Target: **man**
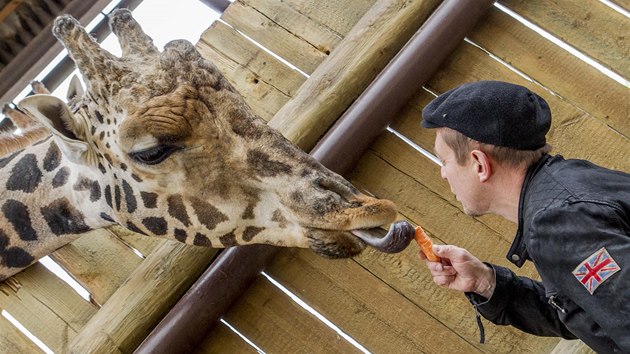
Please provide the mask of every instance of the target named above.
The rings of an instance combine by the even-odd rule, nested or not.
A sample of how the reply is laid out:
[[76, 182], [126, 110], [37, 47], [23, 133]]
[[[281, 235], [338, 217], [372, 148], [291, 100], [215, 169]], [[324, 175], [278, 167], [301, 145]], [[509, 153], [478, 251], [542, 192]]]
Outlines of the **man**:
[[520, 268], [526, 260], [533, 261], [543, 282], [517, 276], [505, 267], [483, 263], [464, 249], [449, 245], [434, 245], [434, 253], [441, 258], [441, 262], [426, 262], [436, 284], [464, 292], [479, 313], [495, 324], [511, 325], [529, 333], [542, 336], [558, 336], [570, 339], [578, 338], [599, 353], [630, 352], [630, 175], [596, 166], [584, 160], [565, 160], [561, 155], [549, 156], [551, 148], [544, 138], [550, 126], [551, 114], [547, 103], [540, 97], [521, 86], [495, 81], [484, 81], [464, 85], [442, 94], [424, 108], [422, 126], [436, 129], [435, 151], [442, 163], [441, 176], [446, 180], [468, 215], [498, 214], [518, 224], [518, 231], [507, 256], [510, 261]]

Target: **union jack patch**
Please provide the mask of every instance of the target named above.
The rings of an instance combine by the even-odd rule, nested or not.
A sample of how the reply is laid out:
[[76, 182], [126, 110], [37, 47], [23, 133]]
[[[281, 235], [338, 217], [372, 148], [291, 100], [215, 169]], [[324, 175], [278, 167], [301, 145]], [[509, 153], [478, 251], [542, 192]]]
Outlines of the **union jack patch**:
[[621, 269], [604, 247], [602, 247], [577, 266], [572, 273], [577, 279], [587, 290], [592, 295], [596, 289], [600, 285], [615, 273]]

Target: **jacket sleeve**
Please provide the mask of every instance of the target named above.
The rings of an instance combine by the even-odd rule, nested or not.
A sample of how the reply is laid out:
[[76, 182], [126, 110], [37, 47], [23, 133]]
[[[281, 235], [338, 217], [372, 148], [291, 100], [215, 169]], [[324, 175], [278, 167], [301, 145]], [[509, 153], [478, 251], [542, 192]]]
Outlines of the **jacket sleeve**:
[[[538, 212], [534, 220], [534, 229], [528, 245], [529, 253], [537, 267], [545, 284], [553, 284], [557, 293], [566, 298], [569, 305], [574, 305], [584, 312], [582, 318], [565, 318], [565, 324], [579, 337], [591, 338], [596, 342], [602, 337], [606, 337], [613, 341], [623, 352], [630, 352], [630, 221], [624, 209], [617, 204], [590, 200], [571, 203], [555, 208]], [[592, 322], [587, 326], [582, 322]]]
[[525, 277], [516, 276], [509, 268], [488, 264], [494, 268], [496, 277], [496, 285], [494, 293], [490, 300], [473, 293], [466, 293], [467, 297], [482, 316], [491, 322], [498, 325], [511, 325], [525, 332], [535, 335], [561, 337], [568, 339], [577, 339], [565, 326], [558, 317], [557, 312], [546, 300], [544, 287], [541, 283]]

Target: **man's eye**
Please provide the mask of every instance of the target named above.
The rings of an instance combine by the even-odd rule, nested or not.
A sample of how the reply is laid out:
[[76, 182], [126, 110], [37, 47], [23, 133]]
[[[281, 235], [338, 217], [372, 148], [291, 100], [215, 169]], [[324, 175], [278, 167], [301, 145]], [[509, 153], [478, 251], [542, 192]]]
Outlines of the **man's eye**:
[[142, 151], [134, 152], [129, 154], [130, 157], [137, 162], [150, 165], [154, 165], [158, 164], [163, 161], [173, 153], [182, 148], [178, 146], [166, 145], [158, 145], [156, 146]]

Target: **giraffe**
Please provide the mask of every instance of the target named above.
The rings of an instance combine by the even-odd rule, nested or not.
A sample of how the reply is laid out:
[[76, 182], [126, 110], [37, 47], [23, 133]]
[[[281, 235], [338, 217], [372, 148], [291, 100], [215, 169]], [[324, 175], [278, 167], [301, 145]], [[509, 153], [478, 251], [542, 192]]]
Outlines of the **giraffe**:
[[78, 67], [86, 86], [84, 93], [75, 96], [67, 103], [51, 95], [33, 95], [22, 100], [18, 107], [50, 130], [51, 136], [0, 159], [0, 281], [5, 279], [90, 230], [118, 224], [138, 233], [200, 246], [221, 248], [258, 243], [287, 247], [309, 248], [324, 257], [335, 258], [357, 256], [371, 242], [360, 236], [363, 230], [390, 224], [397, 216], [395, 203], [363, 194], [343, 178], [327, 169], [257, 117], [214, 65], [202, 57], [189, 41], [172, 40], [160, 52], [125, 8], [110, 14], [109, 23], [122, 48], [122, 57], [115, 56], [100, 47], [77, 21], [69, 15], [60, 16], [54, 22], [53, 33], [63, 44]]
[[[20, 150], [45, 137], [50, 135], [50, 131], [44, 126], [18, 109], [12, 107], [8, 104], [3, 104], [2, 113], [7, 119], [3, 120], [0, 130], [0, 157], [4, 156], [15, 151]], [[40, 81], [31, 82], [32, 91], [36, 94], [50, 94], [50, 92]], [[75, 91], [78, 83], [78, 78], [73, 78], [68, 94]], [[20, 128], [20, 132], [16, 133], [16, 128]]]

